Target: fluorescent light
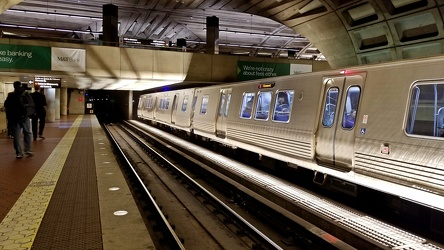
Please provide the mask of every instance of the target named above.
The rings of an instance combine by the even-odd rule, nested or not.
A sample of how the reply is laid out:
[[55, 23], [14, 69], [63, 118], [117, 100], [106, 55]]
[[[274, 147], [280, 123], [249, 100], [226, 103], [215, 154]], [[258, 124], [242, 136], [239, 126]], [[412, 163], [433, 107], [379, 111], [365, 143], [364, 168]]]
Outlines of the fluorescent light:
[[24, 11], [25, 13], [30, 14], [45, 15], [46, 14], [47, 16], [48, 13], [39, 12], [29, 11]]
[[68, 32], [76, 32], [74, 30], [60, 29], [55, 29], [55, 31]]
[[29, 29], [38, 29], [38, 27], [34, 26], [25, 26], [19, 25], [16, 27], [20, 28]]
[[76, 30], [71, 30], [59, 29], [43, 27], [31, 26], [17, 25], [13, 25], [0, 23], [0, 27], [8, 27], [17, 28], [30, 29], [43, 30], [56, 31], [69, 32], [73, 32], [85, 34], [100, 34], [103, 32], [97, 32], [91, 31], [93, 32], [88, 31]]
[[17, 25], [3, 24], [1, 24], [0, 22], [0, 26], [7, 27], [14, 27], [15, 28], [19, 26]]
[[54, 16], [70, 18], [75, 18], [88, 19], [101, 21], [103, 19], [101, 18], [87, 16], [83, 16], [66, 14], [53, 13], [45, 12], [29, 11], [17, 10], [13, 9], [9, 9], [5, 11], [8, 12], [21, 13], [32, 14], [43, 15]]
[[[49, 13], [46, 15], [53, 16], [66, 17], [66, 15], [61, 14]], [[35, 13], [38, 14], [43, 14], [41, 13]]]
[[26, 12], [21, 10], [8, 9], [7, 11], [6, 9], [6, 12], [10, 12], [21, 13]]
[[56, 29], [54, 28], [48, 28], [40, 27], [36, 27], [36, 29], [43, 30], [53, 31]]

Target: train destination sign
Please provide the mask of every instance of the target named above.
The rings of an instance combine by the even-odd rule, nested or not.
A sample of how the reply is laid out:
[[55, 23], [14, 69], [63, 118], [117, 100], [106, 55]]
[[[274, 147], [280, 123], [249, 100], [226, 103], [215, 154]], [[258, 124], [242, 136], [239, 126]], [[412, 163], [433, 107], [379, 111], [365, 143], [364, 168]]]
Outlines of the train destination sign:
[[36, 84], [34, 85], [38, 85], [42, 88], [61, 88], [61, 78], [47, 77], [35, 77], [34, 83]]
[[273, 88], [275, 85], [274, 81], [273, 83], [260, 83], [258, 86], [259, 89], [268, 88]]

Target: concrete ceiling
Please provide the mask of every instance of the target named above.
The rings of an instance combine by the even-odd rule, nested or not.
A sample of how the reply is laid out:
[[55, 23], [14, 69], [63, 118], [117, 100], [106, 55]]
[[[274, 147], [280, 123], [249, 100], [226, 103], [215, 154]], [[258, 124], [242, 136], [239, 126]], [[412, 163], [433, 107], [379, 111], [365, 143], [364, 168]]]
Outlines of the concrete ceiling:
[[293, 57], [303, 59], [325, 59], [312, 43], [289, 27], [272, 19], [258, 15], [261, 11], [248, 12], [249, 7], [241, 3], [246, 1], [216, 1], [212, 0], [188, 1], [183, 0], [129, 1], [89, 0], [80, 1], [76, 0], [59, 0], [55, 1], [39, 0], [25, 0], [11, 7], [0, 15], [0, 30], [27, 37], [47, 39], [52, 38], [63, 38], [67, 41], [82, 42], [92, 44], [98, 41], [102, 28], [103, 5], [112, 3], [118, 7], [119, 36], [121, 40], [121, 47], [127, 41], [126, 45], [137, 46], [131, 42], [135, 39], [144, 43], [152, 42], [158, 46], [168, 46], [170, 41], [173, 47], [178, 39], [186, 39], [188, 52], [205, 52], [206, 36], [206, 17], [215, 16], [219, 18], [219, 54], [241, 54], [253, 56], [282, 57], [288, 57], [288, 49], [295, 53]]
[[322, 60], [326, 59], [332, 68], [339, 68], [362, 64], [366, 64], [443, 54], [443, 20], [444, 0], [245, 0], [89, 0], [3, 0], [0, 4], [0, 28], [4, 36], [20, 36], [35, 39], [54, 39], [91, 44], [97, 43], [102, 26], [102, 12], [104, 4], [115, 4], [118, 8], [119, 36], [123, 39], [136, 39], [147, 42], [156, 41], [173, 46], [179, 37], [187, 40], [187, 51], [196, 52], [205, 52], [206, 32], [206, 17], [215, 16], [219, 18], [220, 28], [219, 54], [246, 54], [253, 56], [287, 57], [289, 50], [295, 53], [294, 58]]

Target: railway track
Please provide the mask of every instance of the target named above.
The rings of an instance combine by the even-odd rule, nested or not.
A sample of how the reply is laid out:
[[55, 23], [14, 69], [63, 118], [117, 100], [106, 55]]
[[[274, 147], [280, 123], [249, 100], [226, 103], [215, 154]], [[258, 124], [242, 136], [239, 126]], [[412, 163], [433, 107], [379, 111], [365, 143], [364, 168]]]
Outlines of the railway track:
[[[396, 227], [388, 229], [400, 235], [400, 239], [394, 239], [365, 226], [369, 223], [378, 224], [370, 218], [350, 212], [347, 216], [354, 217], [338, 219], [335, 204], [327, 208], [303, 199], [298, 206], [291, 205], [276, 194], [269, 191], [266, 183], [247, 184], [246, 179], [251, 178], [240, 172], [236, 176], [216, 166], [214, 162], [223, 161], [223, 158], [211, 161], [182, 147], [176, 147], [157, 135], [149, 135], [147, 131], [127, 122], [124, 127], [118, 126], [107, 126], [120, 149], [135, 169], [129, 172], [137, 172], [143, 185], [136, 190], [147, 188], [152, 197], [166, 219], [164, 223], [169, 224], [173, 229], [171, 233], [186, 249], [199, 249], [204, 244], [215, 249], [370, 249], [397, 249], [410, 244], [411, 249], [441, 249], [419, 237], [415, 237], [402, 231], [396, 231]], [[147, 218], [153, 218], [150, 208], [154, 206], [145, 204], [148, 199], [138, 194], [148, 215]], [[323, 229], [329, 229], [336, 235], [344, 237], [348, 243], [328, 233]], [[162, 233], [159, 242], [172, 242], [164, 239], [168, 233]], [[148, 227], [160, 224], [158, 219], [155, 224], [147, 220]], [[200, 225], [200, 229], [189, 228], [191, 225]], [[160, 165], [157, 170], [151, 169], [151, 165]], [[292, 198], [292, 193], [280, 194]], [[162, 151], [161, 155], [153, 151]], [[382, 222], [381, 228], [387, 228]], [[354, 222], [361, 219], [361, 224]], [[198, 199], [198, 203], [190, 202]], [[165, 204], [174, 206], [167, 208]], [[136, 147], [135, 140], [139, 141]], [[213, 201], [213, 196], [218, 202]]]
[[142, 203], [143, 211], [147, 216], [147, 224], [152, 228], [151, 232], [156, 236], [159, 248], [176, 249], [202, 249], [202, 246], [206, 246], [210, 249], [284, 249], [272, 241], [221, 201], [204, 187], [194, 180], [200, 178], [191, 173], [182, 171], [183, 167], [162, 156], [155, 147], [133, 132], [126, 130], [119, 126], [107, 126], [108, 131], [126, 160], [130, 166], [131, 171], [126, 171], [128, 176], [132, 175], [132, 185]]

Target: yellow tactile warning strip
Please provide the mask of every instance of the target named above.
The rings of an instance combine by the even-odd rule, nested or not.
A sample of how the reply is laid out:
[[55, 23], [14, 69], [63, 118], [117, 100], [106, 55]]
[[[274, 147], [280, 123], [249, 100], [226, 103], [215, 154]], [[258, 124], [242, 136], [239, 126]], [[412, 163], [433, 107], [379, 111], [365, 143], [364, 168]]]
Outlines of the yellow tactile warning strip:
[[110, 143], [99, 123], [96, 119], [92, 119], [91, 124], [93, 131], [94, 150], [98, 190], [103, 244], [103, 249], [156, 249], [151, 239], [135, 202], [113, 153]]
[[71, 148], [71, 146], [75, 138], [79, 127], [84, 116], [79, 116], [48, 158], [37, 173], [23, 193], [0, 224], [0, 250], [7, 249], [30, 249], [32, 245], [56, 185], [59, 177]]

